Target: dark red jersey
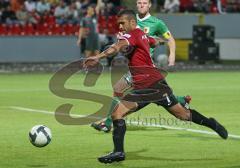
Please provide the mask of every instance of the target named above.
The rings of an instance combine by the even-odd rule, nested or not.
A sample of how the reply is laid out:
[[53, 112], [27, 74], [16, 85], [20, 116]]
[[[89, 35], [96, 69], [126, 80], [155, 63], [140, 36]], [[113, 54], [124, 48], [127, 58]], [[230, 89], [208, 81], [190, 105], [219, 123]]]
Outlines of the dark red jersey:
[[162, 74], [159, 71], [154, 65], [150, 55], [150, 45], [156, 41], [153, 38], [149, 37], [147, 37], [145, 33], [140, 29], [136, 28], [127, 34], [122, 35], [119, 39], [120, 40], [127, 40], [128, 44], [128, 46], [123, 49], [122, 50], [122, 51], [129, 60], [129, 64], [128, 64], [133, 80], [133, 87], [136, 89], [141, 89], [148, 88], [153, 84], [158, 81], [164, 78]]

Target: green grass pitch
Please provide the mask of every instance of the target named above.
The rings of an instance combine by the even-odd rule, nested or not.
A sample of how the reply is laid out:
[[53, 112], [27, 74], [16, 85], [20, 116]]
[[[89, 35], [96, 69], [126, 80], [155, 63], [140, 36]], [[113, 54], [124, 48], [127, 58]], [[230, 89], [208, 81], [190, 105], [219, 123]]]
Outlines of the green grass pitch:
[[[106, 165], [99, 163], [96, 158], [112, 150], [112, 137], [111, 133], [107, 134], [93, 130], [89, 125], [81, 126], [69, 126], [63, 125], [57, 122], [53, 115], [49, 114], [14, 109], [14, 107], [19, 107], [37, 110], [54, 111], [58, 106], [64, 103], [74, 103], [73, 114], [90, 114], [102, 106], [98, 104], [79, 100], [65, 99], [56, 96], [51, 93], [48, 88], [48, 83], [52, 74], [2, 74], [0, 77], [0, 167], [1, 168], [97, 168], [106, 167]], [[107, 167], [142, 168], [158, 168], [162, 167], [179, 168], [236, 168], [240, 167], [240, 139], [232, 138], [223, 141], [219, 136], [182, 131], [140, 126], [131, 126], [130, 124], [125, 137], [125, 143], [126, 159], [124, 162], [107, 165]], [[222, 123], [228, 129], [230, 134], [240, 135], [240, 72], [183, 72], [181, 73], [170, 73], [167, 78], [168, 82], [172, 87], [176, 95], [183, 95], [190, 94], [193, 98], [191, 103], [191, 107], [195, 108], [205, 115], [214, 117]], [[28, 133], [31, 127], [38, 124], [43, 124], [48, 126], [52, 131], [53, 136], [52, 141], [49, 145], [43, 148], [37, 148], [31, 145], [28, 139]], [[151, 118], [164, 118], [172, 122], [174, 118], [170, 115], [162, 108], [155, 105], [151, 105], [128, 118], [128, 120], [139, 118], [143, 120]], [[83, 88], [89, 91], [111, 96], [111, 92], [110, 77], [108, 73], [104, 73], [101, 77], [94, 88]], [[82, 89], [83, 75], [79, 74], [72, 77], [66, 84], [66, 88]], [[177, 124], [170, 122], [170, 126], [177, 127], [186, 127], [199, 130], [210, 130], [200, 126], [178, 122]]]

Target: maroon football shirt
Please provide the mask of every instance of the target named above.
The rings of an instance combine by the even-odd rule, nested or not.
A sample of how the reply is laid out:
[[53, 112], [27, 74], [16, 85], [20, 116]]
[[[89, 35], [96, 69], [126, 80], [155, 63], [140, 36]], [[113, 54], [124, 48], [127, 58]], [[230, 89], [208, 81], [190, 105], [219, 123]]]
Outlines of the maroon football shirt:
[[133, 80], [133, 87], [136, 89], [141, 89], [148, 88], [156, 82], [164, 78], [163, 76], [155, 66], [151, 58], [149, 50], [150, 50], [150, 46], [151, 44], [157, 42], [153, 39], [155, 38], [147, 37], [145, 34], [141, 29], [136, 28], [130, 32], [119, 37], [119, 40], [127, 40], [128, 44], [128, 46], [121, 50], [129, 60], [129, 64], [128, 64]]

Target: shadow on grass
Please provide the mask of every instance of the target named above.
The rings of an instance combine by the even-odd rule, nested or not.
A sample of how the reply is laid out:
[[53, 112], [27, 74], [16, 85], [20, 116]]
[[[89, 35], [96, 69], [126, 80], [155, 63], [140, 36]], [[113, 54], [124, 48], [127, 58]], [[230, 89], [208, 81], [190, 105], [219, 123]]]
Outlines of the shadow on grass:
[[164, 131], [169, 129], [163, 128], [153, 128], [141, 126], [137, 126], [129, 125], [127, 127], [127, 131], [140, 131], [138, 130], [143, 131]]
[[[139, 160], [146, 161], [164, 161], [179, 162], [183, 162], [190, 161], [188, 162], [197, 161], [214, 161], [219, 160], [221, 159], [213, 158], [171, 158], [161, 157], [147, 156], [143, 156], [145, 151], [146, 152], [149, 150], [145, 149], [141, 149], [143, 150], [128, 152], [126, 152], [126, 160], [130, 160], [139, 161]], [[124, 162], [118, 162], [111, 164], [117, 166], [123, 166], [123, 167], [125, 166], [121, 164]], [[145, 166], [146, 167], [139, 167], [142, 168], [149, 168]], [[234, 167], [228, 167], [231, 168], [236, 168]]]
[[148, 156], [144, 156], [140, 154], [148, 151], [147, 149], [143, 149], [139, 151], [127, 152], [126, 155], [126, 159], [129, 160], [140, 160], [157, 161], [171, 161], [175, 162], [174, 161], [178, 162], [185, 161], [183, 162], [188, 161], [199, 161], [214, 160], [218, 160], [220, 159], [212, 158], [191, 158], [193, 159], [187, 158], [168, 158], [160, 157]]

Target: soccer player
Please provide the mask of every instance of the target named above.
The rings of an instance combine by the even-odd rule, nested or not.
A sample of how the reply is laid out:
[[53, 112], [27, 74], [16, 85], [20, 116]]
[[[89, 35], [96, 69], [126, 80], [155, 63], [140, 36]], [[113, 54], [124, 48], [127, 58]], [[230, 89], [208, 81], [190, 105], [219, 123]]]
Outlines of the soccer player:
[[[158, 42], [151, 37], [147, 37], [141, 29], [137, 28], [137, 20], [134, 11], [130, 10], [123, 10], [118, 15], [118, 21], [119, 29], [126, 32], [120, 39], [108, 49], [93, 57], [87, 58], [84, 62], [84, 66], [87, 67], [93, 66], [101, 59], [117, 53], [124, 47], [133, 47], [134, 49], [131, 53], [127, 53], [126, 57], [129, 59], [128, 66], [133, 79], [133, 91], [122, 98], [114, 109], [112, 114], [113, 124], [113, 141], [114, 147], [113, 152], [98, 158], [99, 161], [103, 163], [111, 163], [117, 161], [121, 161], [125, 160], [124, 143], [124, 139], [126, 128], [125, 120], [123, 118], [133, 111], [137, 111], [151, 103], [154, 103], [163, 107], [174, 116], [182, 120], [191, 121], [197, 124], [205, 126], [215, 131], [224, 139], [228, 139], [228, 132], [224, 127], [213, 118], [207, 118], [195, 110], [191, 109], [187, 109], [180, 105], [177, 100], [160, 71], [155, 67], [150, 56], [149, 48], [150, 49], [149, 44], [154, 45]], [[150, 91], [154, 91], [150, 94], [153, 97], [146, 97], [146, 91]]]
[[86, 45], [85, 48], [85, 56], [88, 57], [98, 54], [100, 49], [99, 39], [96, 26], [96, 19], [94, 18], [95, 12], [95, 10], [93, 6], [89, 6], [87, 9], [87, 13], [85, 17], [83, 18], [82, 19], [80, 23], [79, 35], [78, 36], [77, 45], [80, 46], [81, 44], [82, 39], [85, 38]]
[[[137, 24], [148, 36], [157, 37], [161, 37], [167, 40], [167, 45], [169, 49], [168, 64], [168, 66], [174, 66], [175, 62], [175, 41], [173, 37], [167, 27], [163, 21], [155, 17], [150, 15], [150, 9], [152, 5], [151, 0], [137, 0], [136, 2], [138, 14], [136, 15], [137, 19]], [[108, 112], [106, 120], [102, 121], [98, 123], [92, 123], [91, 126], [97, 130], [101, 131], [108, 132], [111, 130], [112, 122], [111, 114], [113, 109], [118, 101], [118, 97], [121, 97], [126, 90], [130, 88], [131, 88], [132, 79], [130, 74], [128, 73], [123, 76], [113, 87], [114, 93], [114, 99], [112, 103], [111, 107]], [[177, 100], [185, 107], [188, 108], [191, 97], [189, 96], [176, 96]], [[154, 48], [150, 48], [150, 52], [151, 56], [153, 56], [154, 50]], [[120, 32], [123, 33], [125, 32]]]

